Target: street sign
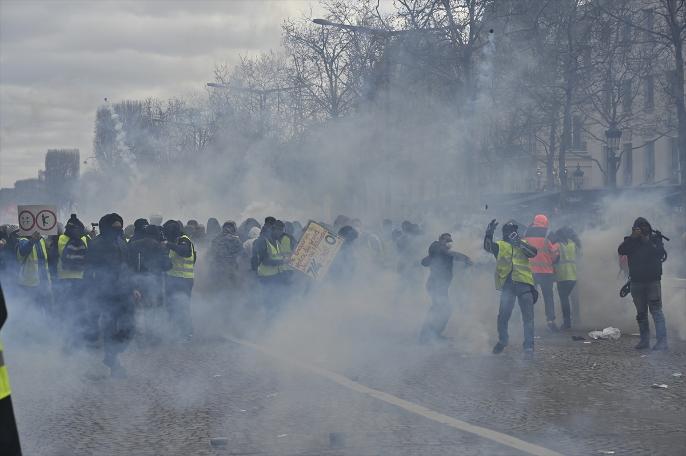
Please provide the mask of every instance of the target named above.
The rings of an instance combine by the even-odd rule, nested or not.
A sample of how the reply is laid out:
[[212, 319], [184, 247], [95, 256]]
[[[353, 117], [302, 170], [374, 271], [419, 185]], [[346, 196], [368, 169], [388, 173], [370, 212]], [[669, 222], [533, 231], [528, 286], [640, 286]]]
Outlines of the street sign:
[[40, 205], [25, 205], [23, 206], [18, 206], [18, 222], [20, 230], [20, 235], [25, 236], [29, 236], [37, 231], [43, 235], [55, 235], [58, 233], [57, 224], [57, 211], [54, 206]]
[[314, 279], [319, 279], [325, 276], [330, 266], [343, 243], [343, 238], [331, 232], [323, 226], [310, 220], [289, 262], [289, 266], [306, 274]]

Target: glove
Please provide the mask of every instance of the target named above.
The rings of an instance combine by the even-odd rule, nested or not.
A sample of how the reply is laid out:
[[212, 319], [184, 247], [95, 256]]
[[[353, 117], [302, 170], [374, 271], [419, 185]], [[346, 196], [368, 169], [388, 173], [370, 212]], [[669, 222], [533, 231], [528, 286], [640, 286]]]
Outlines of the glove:
[[493, 219], [489, 224], [487, 227], [486, 234], [492, 236], [498, 224], [496, 221], [496, 219]]
[[512, 232], [508, 237], [508, 239], [513, 246], [520, 246], [521, 242], [521, 239], [518, 233], [515, 231], [516, 232]]

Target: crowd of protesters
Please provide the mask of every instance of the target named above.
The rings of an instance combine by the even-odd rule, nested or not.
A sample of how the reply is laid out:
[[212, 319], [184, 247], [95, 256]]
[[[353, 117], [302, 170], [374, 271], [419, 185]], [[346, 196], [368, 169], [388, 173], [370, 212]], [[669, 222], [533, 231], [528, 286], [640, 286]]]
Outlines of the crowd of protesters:
[[[264, 322], [271, 323], [289, 301], [308, 288], [307, 279], [288, 264], [306, 227], [299, 222], [266, 217], [262, 223], [252, 217], [239, 224], [210, 217], [205, 226], [192, 219], [185, 224], [173, 219], [163, 223], [160, 216], [139, 219], [127, 227], [122, 217], [115, 213], [105, 215], [88, 229], [74, 213], [55, 236], [42, 236], [38, 231], [28, 236], [21, 235], [17, 226], [0, 226], [0, 279], [5, 289], [11, 289], [46, 317], [63, 323], [65, 352], [83, 348], [103, 349], [104, 363], [115, 377], [127, 375], [118, 358], [137, 332], [149, 344], [161, 343], [163, 339], [187, 343], [193, 340], [191, 308], [199, 256], [203, 266], [202, 293], [226, 301], [233, 296], [250, 297], [252, 306], [261, 310]], [[540, 213], [525, 227], [512, 220], [502, 226], [502, 240], [494, 240], [497, 221], [488, 224], [483, 248], [495, 257], [495, 288], [502, 293], [497, 321], [498, 341], [492, 352], [498, 355], [508, 344], [508, 324], [515, 302], [519, 302], [524, 324], [524, 352], [533, 355], [533, 305], [542, 294], [548, 329], [553, 332], [572, 328], [571, 296], [577, 282], [577, 263], [583, 248], [574, 230], [567, 226], [553, 231], [546, 216]], [[397, 224], [386, 218], [377, 230], [365, 228], [360, 220], [340, 215], [331, 224], [320, 223], [342, 239], [342, 245], [331, 266], [326, 279], [345, 285], [351, 281], [360, 265], [391, 271], [398, 277], [398, 286], [406, 291], [418, 286], [417, 277], [423, 276], [422, 266], [429, 270], [426, 286], [432, 304], [417, 336], [421, 344], [440, 343], [453, 309], [449, 295], [455, 262], [470, 268], [472, 258], [453, 250], [451, 233], [441, 233], [426, 251], [426, 235], [420, 225], [407, 221]], [[660, 294], [661, 263], [667, 258], [663, 244], [645, 219], [638, 218], [631, 235], [620, 245], [619, 254], [626, 256], [641, 335], [640, 350], [649, 346], [648, 312], [653, 314], [657, 333], [656, 350], [668, 348]], [[563, 317], [561, 326], [556, 323], [553, 288], [556, 283]]]

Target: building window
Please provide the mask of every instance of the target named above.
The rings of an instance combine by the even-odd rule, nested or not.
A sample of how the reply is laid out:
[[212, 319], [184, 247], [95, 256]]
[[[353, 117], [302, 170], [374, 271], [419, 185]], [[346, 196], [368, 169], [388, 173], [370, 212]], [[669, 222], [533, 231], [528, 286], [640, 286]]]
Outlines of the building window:
[[645, 145], [644, 150], [644, 183], [653, 183], [655, 178], [655, 141], [651, 141]]
[[633, 170], [633, 156], [632, 143], [624, 143], [623, 146], [622, 163], [623, 161], [623, 176], [624, 186], [632, 186]]
[[644, 81], [644, 108], [646, 112], [652, 112], [654, 108], [654, 76], [647, 76]]
[[678, 138], [670, 138], [671, 160], [672, 179], [670, 180], [675, 184], [679, 184], [680, 182], [681, 167], [679, 151], [679, 145]]
[[582, 151], [586, 150], [586, 145], [583, 141], [583, 122], [580, 116], [574, 115], [572, 119], [572, 149]]
[[621, 99], [622, 103], [623, 111], [627, 113], [630, 113], [632, 109], [632, 86], [631, 81], [624, 81], [621, 86]]

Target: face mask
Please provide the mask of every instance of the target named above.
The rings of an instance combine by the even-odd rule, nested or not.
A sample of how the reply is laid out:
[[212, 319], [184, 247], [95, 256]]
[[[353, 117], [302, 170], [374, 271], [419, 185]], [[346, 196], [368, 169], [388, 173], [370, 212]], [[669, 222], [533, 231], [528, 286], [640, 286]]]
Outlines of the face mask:
[[446, 245], [447, 249], [451, 249], [452, 245], [452, 242], [447, 242]]

